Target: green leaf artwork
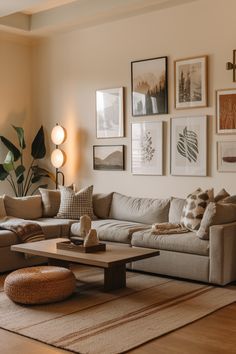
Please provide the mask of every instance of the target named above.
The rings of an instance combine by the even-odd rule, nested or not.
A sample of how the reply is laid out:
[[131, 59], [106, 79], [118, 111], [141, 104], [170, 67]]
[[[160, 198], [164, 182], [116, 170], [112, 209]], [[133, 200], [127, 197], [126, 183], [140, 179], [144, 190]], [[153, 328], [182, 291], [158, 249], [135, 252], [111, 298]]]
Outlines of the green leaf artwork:
[[196, 132], [187, 129], [187, 125], [183, 130], [183, 132], [179, 134], [179, 139], [177, 143], [177, 150], [180, 155], [185, 158], [191, 163], [193, 162], [197, 162], [199, 152], [198, 147], [198, 137], [196, 133]]

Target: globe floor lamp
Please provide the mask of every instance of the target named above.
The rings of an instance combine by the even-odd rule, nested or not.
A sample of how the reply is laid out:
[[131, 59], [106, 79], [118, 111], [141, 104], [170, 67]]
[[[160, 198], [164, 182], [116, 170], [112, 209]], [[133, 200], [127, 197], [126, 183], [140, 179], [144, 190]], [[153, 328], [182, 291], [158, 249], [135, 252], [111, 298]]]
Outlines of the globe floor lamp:
[[51, 139], [52, 141], [56, 146], [51, 155], [51, 162], [54, 167], [55, 167], [56, 171], [56, 189], [58, 189], [59, 179], [59, 174], [61, 177], [61, 184], [64, 185], [65, 181], [64, 173], [59, 170], [64, 164], [65, 162], [65, 154], [60, 148], [59, 150], [59, 145], [60, 145], [65, 141], [66, 135], [65, 129], [57, 123], [55, 127], [52, 130], [51, 135]]

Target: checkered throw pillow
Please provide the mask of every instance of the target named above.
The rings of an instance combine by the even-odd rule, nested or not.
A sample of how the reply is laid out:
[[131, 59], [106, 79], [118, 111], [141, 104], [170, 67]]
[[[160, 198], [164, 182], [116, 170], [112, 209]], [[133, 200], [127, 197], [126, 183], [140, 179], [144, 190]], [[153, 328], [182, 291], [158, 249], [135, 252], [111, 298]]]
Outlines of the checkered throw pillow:
[[94, 219], [92, 200], [93, 186], [85, 188], [76, 193], [68, 187], [60, 187], [61, 194], [61, 198], [60, 207], [58, 212], [56, 218], [65, 219], [80, 219], [81, 216], [86, 215]]

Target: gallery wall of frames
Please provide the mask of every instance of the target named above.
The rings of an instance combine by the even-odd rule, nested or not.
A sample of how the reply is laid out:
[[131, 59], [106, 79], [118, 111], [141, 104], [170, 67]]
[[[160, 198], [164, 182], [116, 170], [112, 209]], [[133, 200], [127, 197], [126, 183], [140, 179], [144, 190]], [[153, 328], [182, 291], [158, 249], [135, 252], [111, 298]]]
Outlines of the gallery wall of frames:
[[[161, 120], [160, 115], [168, 114], [168, 80], [174, 80], [175, 109], [184, 112], [183, 116], [179, 115], [170, 117], [170, 173], [174, 176], [207, 176], [208, 172], [207, 160], [208, 117], [201, 112], [201, 108], [208, 107], [208, 68], [209, 64], [207, 55], [175, 60], [173, 63], [168, 63], [168, 56], [131, 61], [131, 109], [132, 113], [131, 128], [131, 169], [133, 175], [164, 175], [163, 147], [165, 143], [163, 133], [165, 122]], [[117, 144], [111, 145], [93, 145], [93, 170], [120, 171], [125, 169], [125, 146], [119, 143], [119, 138], [126, 136], [124, 120], [124, 87], [115, 88], [101, 88], [96, 91], [96, 137], [99, 142], [107, 138], [116, 138]], [[219, 138], [216, 144], [217, 154], [217, 171], [222, 172], [236, 172], [236, 89], [219, 88], [216, 92], [216, 106], [215, 110], [216, 122], [216, 133]], [[174, 77], [168, 77], [168, 65], [174, 65]], [[219, 137], [231, 133], [232, 139], [224, 141]], [[196, 114], [187, 116], [187, 110], [196, 108]], [[148, 121], [148, 116], [156, 116], [156, 120]], [[140, 123], [139, 116], [144, 118]]]

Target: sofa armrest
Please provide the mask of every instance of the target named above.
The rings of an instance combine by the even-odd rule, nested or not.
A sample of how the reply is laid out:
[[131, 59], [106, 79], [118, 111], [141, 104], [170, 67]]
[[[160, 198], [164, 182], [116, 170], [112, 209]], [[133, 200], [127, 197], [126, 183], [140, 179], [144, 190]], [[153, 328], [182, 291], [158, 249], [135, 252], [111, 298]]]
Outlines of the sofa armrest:
[[210, 227], [209, 234], [209, 245], [210, 249], [209, 251], [210, 259], [209, 282], [221, 285], [224, 285], [231, 282], [236, 280], [236, 222], [223, 225], [215, 225]]

